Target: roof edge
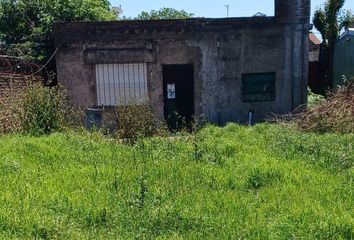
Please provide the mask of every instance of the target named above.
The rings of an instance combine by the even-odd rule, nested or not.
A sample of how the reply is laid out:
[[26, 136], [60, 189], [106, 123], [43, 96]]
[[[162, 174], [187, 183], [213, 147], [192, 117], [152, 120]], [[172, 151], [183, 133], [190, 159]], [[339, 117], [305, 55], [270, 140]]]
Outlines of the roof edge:
[[171, 19], [137, 20], [125, 20], [103, 21], [62, 21], [54, 22], [54, 24], [82, 24], [89, 25], [93, 24], [98, 25], [126, 25], [143, 24], [141, 25], [156, 23], [164, 24], [169, 23], [223, 23], [230, 22], [228, 23], [243, 21], [253, 21], [257, 22], [262, 21], [270, 21], [275, 19], [275, 17], [274, 16], [270, 16], [262, 17], [256, 16], [254, 17], [243, 17], [221, 18], [198, 18], [176, 19]]

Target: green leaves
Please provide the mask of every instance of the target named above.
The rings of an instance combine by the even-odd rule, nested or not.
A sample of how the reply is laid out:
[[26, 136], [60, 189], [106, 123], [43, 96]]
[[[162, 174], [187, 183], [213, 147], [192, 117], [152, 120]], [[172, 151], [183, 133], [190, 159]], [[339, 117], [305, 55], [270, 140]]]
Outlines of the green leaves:
[[343, 6], [344, 6], [345, 0], [326, 0], [323, 6], [317, 9], [314, 14], [313, 21], [315, 27], [321, 33], [323, 40], [324, 44], [329, 44], [332, 42], [334, 42], [341, 30], [349, 26], [353, 20], [354, 17], [351, 11], [347, 10], [342, 10]]
[[0, 41], [6, 42], [6, 50], [12, 54], [23, 57], [31, 61], [42, 63], [51, 55], [52, 46], [52, 41], [50, 33], [53, 23], [59, 21], [95, 21], [112, 20], [116, 18], [114, 14], [110, 9], [110, 3], [106, 0], [0, 0]]
[[325, 97], [319, 94], [316, 94], [312, 92], [310, 88], [308, 88], [308, 107], [311, 108], [315, 107], [319, 105], [324, 102], [325, 102]]
[[354, 18], [353, 14], [350, 11], [342, 10], [343, 5], [344, 7], [345, 0], [326, 0], [323, 6], [322, 6], [315, 11], [313, 19], [313, 23], [316, 29], [320, 31], [323, 40], [322, 45], [324, 48], [322, 49], [323, 53], [321, 56], [321, 61], [325, 67], [321, 77], [324, 79], [324, 84], [323, 88], [333, 88], [333, 64], [334, 60], [333, 58], [336, 40], [341, 31], [346, 28], [350, 25]]
[[313, 23], [316, 28], [321, 34], [322, 38], [324, 41], [328, 39], [328, 31], [326, 22], [326, 18], [325, 14], [321, 9], [317, 9], [314, 14]]
[[178, 10], [171, 8], [163, 8], [157, 11], [155, 10], [153, 10], [149, 13], [144, 11], [140, 14], [138, 16], [136, 19], [137, 20], [148, 20], [167, 19], [184, 19], [191, 18], [195, 15], [192, 13], [187, 13], [186, 11], [182, 10]]

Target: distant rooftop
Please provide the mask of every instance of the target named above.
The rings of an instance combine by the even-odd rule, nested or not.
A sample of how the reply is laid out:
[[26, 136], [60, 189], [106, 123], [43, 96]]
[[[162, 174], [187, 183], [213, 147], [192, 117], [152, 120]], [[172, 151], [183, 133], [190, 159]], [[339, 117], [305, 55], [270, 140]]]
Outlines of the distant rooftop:
[[309, 35], [309, 39], [312, 43], [316, 45], [320, 45], [321, 43], [319, 39], [317, 38], [315, 34], [311, 32]]
[[350, 28], [342, 34], [339, 38], [339, 39], [343, 39], [345, 37], [349, 35], [352, 36], [354, 36], [354, 28]]

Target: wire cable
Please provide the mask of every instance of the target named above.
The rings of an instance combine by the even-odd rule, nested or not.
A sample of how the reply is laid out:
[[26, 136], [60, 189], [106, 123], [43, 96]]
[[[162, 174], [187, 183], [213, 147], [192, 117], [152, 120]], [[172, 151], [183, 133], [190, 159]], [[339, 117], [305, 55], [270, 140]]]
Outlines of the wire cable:
[[51, 61], [54, 57], [59, 49], [58, 46], [52, 55], [46, 63], [38, 70], [34, 73], [27, 76], [27, 77], [31, 77], [39, 73], [45, 68], [46, 68], [46, 67]]

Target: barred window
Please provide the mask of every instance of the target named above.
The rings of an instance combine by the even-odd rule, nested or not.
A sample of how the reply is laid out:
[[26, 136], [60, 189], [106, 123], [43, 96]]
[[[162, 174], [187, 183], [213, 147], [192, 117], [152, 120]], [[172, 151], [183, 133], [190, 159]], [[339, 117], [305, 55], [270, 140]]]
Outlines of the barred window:
[[96, 77], [97, 99], [97, 105], [99, 106], [103, 105], [106, 106], [125, 105], [134, 102], [144, 101], [148, 99], [147, 84], [147, 71], [145, 63], [131, 63], [127, 64], [96, 64]]
[[242, 101], [245, 102], [270, 101], [275, 101], [275, 73], [248, 73], [242, 75]]

